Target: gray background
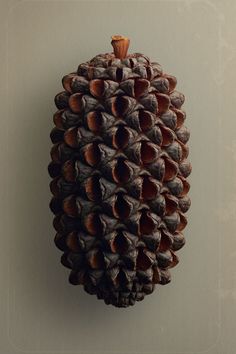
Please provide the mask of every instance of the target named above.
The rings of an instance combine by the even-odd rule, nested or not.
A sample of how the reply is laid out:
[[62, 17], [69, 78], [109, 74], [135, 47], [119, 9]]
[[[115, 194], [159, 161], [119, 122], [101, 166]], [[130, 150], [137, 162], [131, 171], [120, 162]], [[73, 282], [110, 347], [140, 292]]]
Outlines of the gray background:
[[[236, 252], [235, 248], [236, 178], [235, 98], [236, 27], [233, 21], [236, 13], [236, 3], [232, 1], [82, 1], [4, 1], [0, 3], [0, 15], [1, 127], [0, 131], [1, 193], [1, 247], [0, 268], [1, 284], [0, 349], [2, 354], [13, 353], [136, 353], [198, 353], [231, 354], [235, 353]], [[186, 94], [187, 126], [191, 129], [190, 156], [194, 171], [190, 177], [192, 206], [188, 216], [189, 224], [185, 231], [187, 245], [178, 253], [181, 262], [172, 272], [172, 282], [164, 287], [160, 287], [143, 301], [128, 309], [118, 309], [108, 306], [87, 294], [79, 287], [73, 287], [67, 283], [68, 271], [59, 264], [60, 252], [55, 247], [53, 241], [52, 215], [48, 208], [50, 197], [47, 170], [50, 147], [49, 134], [52, 127], [52, 116], [55, 110], [53, 99], [56, 93], [62, 90], [61, 79], [63, 75], [76, 69], [79, 64], [102, 52], [111, 51], [110, 38], [114, 34], [126, 35], [131, 38], [130, 52], [142, 52], [162, 64], [166, 72], [176, 75], [178, 79], [178, 89]]]

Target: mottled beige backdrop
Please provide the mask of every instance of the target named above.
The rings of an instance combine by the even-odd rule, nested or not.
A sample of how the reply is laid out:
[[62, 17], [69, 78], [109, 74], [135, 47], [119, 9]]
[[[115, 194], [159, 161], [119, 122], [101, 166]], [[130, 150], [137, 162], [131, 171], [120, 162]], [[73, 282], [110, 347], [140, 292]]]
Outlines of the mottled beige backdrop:
[[[1, 230], [0, 265], [1, 287], [0, 315], [0, 354], [30, 353], [127, 354], [196, 354], [200, 353], [219, 354], [235, 354], [236, 340], [235, 332], [236, 304], [236, 124], [235, 104], [236, 98], [235, 84], [236, 80], [236, 4], [235, 0], [177, 1], [14, 1], [1, 0], [0, 5], [0, 97], [1, 101], [0, 120], [1, 205], [0, 210]], [[51, 144], [49, 134], [52, 127], [52, 115], [55, 110], [53, 98], [61, 89], [61, 79], [63, 75], [75, 70], [78, 64], [91, 58], [101, 52], [111, 51], [110, 38], [114, 34], [123, 34], [131, 38], [130, 52], [142, 52], [161, 64], [166, 72], [176, 75], [178, 79], [178, 89], [186, 95], [187, 126], [191, 129], [190, 156], [194, 171], [190, 177], [192, 206], [188, 214], [189, 223], [185, 232], [187, 244], [179, 253], [180, 263], [172, 272], [172, 282], [164, 287], [160, 287], [143, 301], [128, 309], [116, 309], [87, 294], [80, 288], [68, 284], [68, 270], [60, 265], [60, 252], [53, 244], [52, 216], [48, 207], [50, 196], [47, 169]]]

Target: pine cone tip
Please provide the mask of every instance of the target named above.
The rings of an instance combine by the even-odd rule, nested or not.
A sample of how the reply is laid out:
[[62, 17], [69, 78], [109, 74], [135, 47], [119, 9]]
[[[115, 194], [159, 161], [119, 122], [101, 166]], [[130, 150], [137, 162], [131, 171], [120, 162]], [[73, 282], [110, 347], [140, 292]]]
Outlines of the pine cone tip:
[[119, 35], [114, 35], [110, 38], [112, 38], [111, 44], [112, 44], [114, 50], [114, 54], [116, 58], [123, 59], [127, 56], [127, 54], [130, 42], [129, 38]]

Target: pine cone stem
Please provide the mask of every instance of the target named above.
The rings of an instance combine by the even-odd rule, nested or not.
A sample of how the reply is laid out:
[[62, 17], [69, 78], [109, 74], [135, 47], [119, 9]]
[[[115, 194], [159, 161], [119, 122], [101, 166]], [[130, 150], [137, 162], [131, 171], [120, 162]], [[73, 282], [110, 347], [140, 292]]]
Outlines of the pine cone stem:
[[115, 35], [111, 37], [112, 39], [111, 43], [113, 47], [114, 51], [115, 57], [120, 59], [124, 59], [127, 55], [128, 50], [130, 41], [129, 38], [119, 35]]

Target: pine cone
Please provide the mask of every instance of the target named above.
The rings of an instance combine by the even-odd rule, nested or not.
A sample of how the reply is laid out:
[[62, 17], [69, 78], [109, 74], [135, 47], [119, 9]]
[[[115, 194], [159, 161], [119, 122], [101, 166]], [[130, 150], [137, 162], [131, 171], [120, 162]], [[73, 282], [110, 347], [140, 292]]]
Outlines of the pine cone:
[[164, 73], [160, 65], [142, 54], [127, 54], [129, 40], [120, 36], [113, 36], [114, 53], [99, 54], [88, 62], [79, 65], [77, 72], [64, 76], [62, 80], [64, 91], [55, 96], [55, 103], [58, 109], [54, 116], [55, 127], [50, 134], [53, 143], [49, 173], [52, 178], [50, 186], [53, 197], [49, 206], [55, 215], [54, 226], [57, 232], [55, 239], [56, 246], [63, 252], [61, 263], [70, 269], [69, 282], [75, 285], [82, 284], [89, 294], [95, 294], [106, 303], [119, 307], [126, 307], [143, 299], [145, 295], [153, 292], [156, 284], [168, 284], [171, 278], [170, 269], [178, 263], [176, 252], [186, 243], [182, 231], [188, 223], [184, 215], [190, 206], [190, 200], [187, 194], [190, 187], [186, 179], [191, 171], [191, 166], [187, 159], [189, 132], [184, 123], [186, 116], [181, 108], [184, 102], [184, 95], [175, 90], [177, 82], [175, 77]]

